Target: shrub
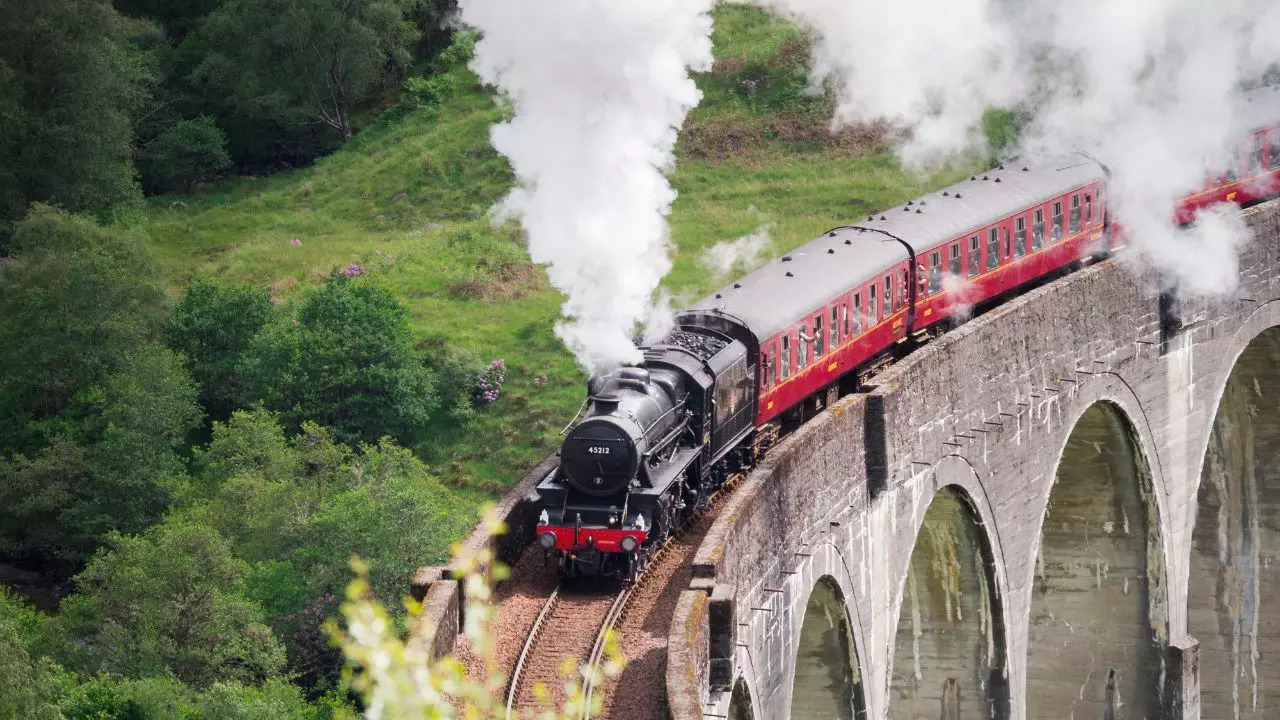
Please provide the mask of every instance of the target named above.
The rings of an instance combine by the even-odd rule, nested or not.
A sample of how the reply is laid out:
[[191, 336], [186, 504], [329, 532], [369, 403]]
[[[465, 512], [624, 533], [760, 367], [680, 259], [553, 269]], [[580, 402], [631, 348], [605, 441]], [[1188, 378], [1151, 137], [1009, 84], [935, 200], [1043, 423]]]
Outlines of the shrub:
[[168, 344], [186, 356], [189, 370], [200, 386], [200, 401], [212, 419], [226, 419], [234, 408], [242, 407], [242, 390], [237, 368], [243, 364], [254, 339], [271, 318], [273, 310], [267, 291], [241, 286], [224, 287], [208, 281], [199, 281], [189, 287], [182, 301], [173, 311], [167, 333]]
[[334, 272], [321, 288], [306, 297], [292, 322], [277, 323], [259, 336], [251, 353], [248, 369], [256, 397], [260, 397], [267, 408], [280, 412], [284, 421], [295, 428], [308, 419], [330, 428], [340, 442], [374, 441], [387, 434], [408, 442], [420, 436], [437, 404], [434, 379], [413, 345], [406, 311], [391, 292], [367, 279]]
[[168, 128], [138, 154], [138, 164], [145, 188], [151, 192], [165, 192], [181, 189], [189, 192], [195, 183], [231, 168], [232, 160], [227, 150], [228, 138], [211, 117], [202, 116], [189, 120], [180, 120]]

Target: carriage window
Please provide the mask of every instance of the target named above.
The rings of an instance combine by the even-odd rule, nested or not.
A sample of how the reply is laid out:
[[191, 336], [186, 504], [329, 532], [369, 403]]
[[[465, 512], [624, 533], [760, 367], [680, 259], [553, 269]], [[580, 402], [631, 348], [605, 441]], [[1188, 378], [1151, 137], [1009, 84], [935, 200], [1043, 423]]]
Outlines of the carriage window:
[[768, 385], [771, 386], [775, 383], [777, 377], [776, 372], [777, 359], [776, 358], [776, 345], [774, 352], [769, 355], [767, 361], [767, 367]]
[[1092, 201], [1091, 196], [1086, 194], [1085, 197], [1085, 224], [1088, 225], [1092, 224], [1093, 220]]
[[760, 360], [760, 381], [761, 388], [766, 388], [770, 385], [769, 366], [769, 357], [767, 353], [762, 353]]
[[1069, 219], [1069, 228], [1071, 233], [1078, 233], [1081, 228], [1081, 218], [1080, 197], [1078, 194], [1071, 197], [1071, 207]]
[[932, 252], [930, 260], [928, 293], [935, 293], [940, 290], [941, 282], [940, 252]]
[[1058, 242], [1062, 237], [1063, 220], [1062, 211], [1062, 202], [1055, 202], [1053, 206], [1051, 242]]
[[959, 276], [961, 273], [962, 266], [960, 244], [958, 243], [953, 243], [950, 248], [950, 274]]
[[1275, 169], [1280, 167], [1280, 129], [1274, 129], [1269, 132], [1270, 144], [1270, 168]]
[[1010, 258], [1011, 232], [1009, 228], [1005, 227], [1003, 230], [1004, 237], [1005, 257], [1006, 261]]
[[814, 329], [813, 333], [814, 341], [814, 358], [815, 360], [825, 352], [825, 340], [823, 332], [823, 322], [824, 318], [821, 313], [814, 318]]
[[1262, 170], [1263, 166], [1263, 139], [1261, 134], [1253, 135], [1249, 163], [1249, 169], [1250, 175], [1256, 174]]
[[785, 378], [789, 377], [791, 370], [791, 353], [790, 349], [789, 336], [784, 336], [781, 341], [782, 352], [781, 365], [781, 377]]
[[1040, 209], [1035, 210], [1033, 217], [1032, 234], [1032, 250], [1039, 250], [1043, 247], [1044, 241], [1045, 226], [1044, 221], [1044, 212], [1041, 207]]
[[846, 303], [840, 306], [843, 329], [843, 335], [846, 340], [850, 337], [852, 329], [850, 324], [849, 309], [848, 304]]
[[805, 340], [811, 337], [808, 332], [805, 324], [801, 324], [798, 331], [797, 354], [797, 369], [798, 371], [806, 367], [808, 362], [811, 343]]
[[830, 348], [834, 350], [838, 344], [840, 338], [839, 315], [839, 311], [838, 307], [833, 306], [831, 310], [830, 337]]
[[987, 252], [987, 262], [986, 266], [988, 270], [996, 268], [999, 264], [999, 248], [998, 229], [992, 228], [988, 231]]
[[908, 287], [907, 283], [908, 273], [905, 269], [899, 272], [899, 291], [898, 295], [895, 299], [895, 311], [905, 306], [908, 301]]
[[969, 239], [968, 275], [971, 277], [976, 276], [981, 270], [980, 237], [975, 235]]
[[877, 285], [873, 283], [869, 287], [868, 314], [868, 327], [874, 326], [879, 318], [878, 312], [877, 291]]
[[853, 316], [854, 328], [853, 332], [856, 334], [861, 333], [863, 329], [863, 321], [861, 297], [861, 293], [856, 293], [853, 297]]
[[883, 316], [886, 320], [892, 314], [894, 301], [894, 297], [892, 283], [892, 276], [884, 278], [883, 311]]
[[1026, 244], [1027, 234], [1025, 217], [1020, 217], [1015, 220], [1015, 235], [1014, 254], [1018, 257], [1023, 257], [1026, 253]]

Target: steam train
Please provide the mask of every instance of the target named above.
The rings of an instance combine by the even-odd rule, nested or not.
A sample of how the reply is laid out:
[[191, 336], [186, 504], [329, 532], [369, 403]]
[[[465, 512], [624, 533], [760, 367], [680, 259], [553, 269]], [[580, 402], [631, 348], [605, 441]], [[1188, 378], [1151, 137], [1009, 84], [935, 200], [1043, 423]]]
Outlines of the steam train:
[[[557, 466], [537, 487], [541, 509], [536, 531], [537, 543], [558, 562], [561, 575], [635, 577], [659, 545], [732, 474], [751, 467], [778, 438], [915, 346], [967, 317], [973, 309], [996, 304], [1032, 283], [1117, 249], [1124, 234], [1112, 232], [1107, 194], [1108, 168], [1087, 154], [1075, 153], [1045, 163], [1010, 162], [892, 209], [831, 230], [712, 294], [676, 316], [675, 328], [662, 340], [642, 348], [642, 363], [598, 373], [589, 379], [585, 405], [563, 441]], [[1252, 203], [1266, 198], [1280, 182], [1280, 90], [1265, 88], [1249, 96], [1260, 119], [1243, 141], [1237, 165], [1176, 207], [1175, 219], [1187, 223], [1200, 208], [1217, 202]]]

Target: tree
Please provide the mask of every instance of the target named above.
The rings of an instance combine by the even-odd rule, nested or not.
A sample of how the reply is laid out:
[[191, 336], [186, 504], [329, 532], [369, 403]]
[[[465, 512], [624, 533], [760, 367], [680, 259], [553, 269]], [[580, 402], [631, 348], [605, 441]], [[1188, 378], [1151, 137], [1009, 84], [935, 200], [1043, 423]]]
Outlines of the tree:
[[74, 211], [87, 211], [103, 216], [116, 206], [139, 198], [139, 192], [133, 176], [131, 112], [142, 104], [150, 84], [149, 72], [128, 43], [137, 26], [118, 15], [107, 1], [97, 0], [18, 0], [0, 4], [0, 107], [0, 251], [6, 246], [14, 224], [23, 217], [32, 202], [46, 202]]
[[285, 123], [320, 122], [338, 132], [345, 140], [352, 135], [350, 107], [366, 98], [377, 85], [403, 76], [417, 32], [406, 16], [419, 4], [418, 0], [229, 0], [208, 16], [199, 31], [211, 50], [196, 71], [198, 80], [222, 91], [246, 114], [269, 116]]
[[157, 270], [137, 238], [102, 228], [90, 220], [46, 206], [36, 206], [14, 235], [14, 261], [0, 265], [0, 366], [6, 369], [0, 376], [0, 453], [37, 450], [47, 436], [62, 429], [57, 421], [77, 394], [123, 367], [138, 347], [157, 335], [163, 316], [163, 295], [156, 282]]
[[65, 600], [59, 620], [75, 640], [81, 654], [75, 661], [79, 667], [137, 678], [170, 672], [186, 683], [201, 687], [220, 681], [259, 682], [279, 674], [284, 664], [284, 650], [264, 622], [262, 610], [245, 596], [245, 580], [250, 568], [233, 554], [225, 540], [213, 530], [178, 520], [168, 521], [139, 536], [112, 535], [108, 549], [98, 554], [76, 579], [81, 592]]
[[255, 398], [261, 398], [267, 408], [279, 411], [286, 422], [295, 427], [308, 419], [332, 429], [340, 442], [373, 441], [386, 434], [406, 442], [420, 435], [436, 405], [433, 376], [413, 346], [406, 311], [390, 291], [363, 278], [334, 273], [321, 288], [304, 298], [294, 323], [278, 323], [260, 334], [246, 368]]
[[195, 183], [230, 168], [233, 163], [227, 151], [228, 138], [212, 118], [203, 115], [192, 120], [180, 120], [167, 128], [153, 141], [140, 150], [138, 164], [145, 184], [149, 192], [164, 192], [181, 189], [189, 193]]
[[211, 418], [219, 420], [226, 419], [243, 401], [237, 367], [243, 364], [256, 336], [272, 317], [273, 310], [268, 293], [262, 290], [240, 286], [224, 287], [208, 281], [198, 281], [189, 287], [182, 301], [173, 312], [167, 334], [170, 346], [185, 354], [190, 371], [200, 386], [200, 401]]
[[162, 295], [153, 281], [154, 270], [135, 240], [102, 229], [90, 221], [47, 207], [37, 207], [18, 229], [16, 260], [0, 267], [0, 391], [0, 551], [56, 561], [74, 572], [110, 531], [139, 532], [162, 518], [172, 493], [184, 483], [184, 468], [177, 454], [188, 430], [200, 420], [195, 389], [178, 355], [158, 344]]
[[63, 720], [55, 702], [60, 690], [60, 679], [56, 667], [46, 659], [34, 656], [29, 650], [18, 625], [8, 618], [0, 616], [0, 720]]

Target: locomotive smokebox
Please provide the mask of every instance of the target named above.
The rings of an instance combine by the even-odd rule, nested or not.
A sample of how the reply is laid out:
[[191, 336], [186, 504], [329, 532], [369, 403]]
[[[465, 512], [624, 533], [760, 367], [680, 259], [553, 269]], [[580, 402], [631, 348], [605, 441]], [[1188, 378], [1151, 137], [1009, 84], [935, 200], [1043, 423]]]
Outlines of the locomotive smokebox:
[[624, 427], [612, 417], [604, 416], [589, 419], [575, 427], [566, 438], [561, 449], [561, 468], [572, 484], [581, 491], [596, 496], [609, 496], [625, 490], [639, 470], [640, 457], [637, 451], [634, 423], [625, 423], [633, 427]]

